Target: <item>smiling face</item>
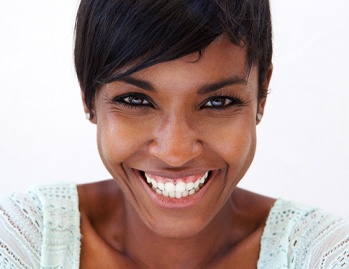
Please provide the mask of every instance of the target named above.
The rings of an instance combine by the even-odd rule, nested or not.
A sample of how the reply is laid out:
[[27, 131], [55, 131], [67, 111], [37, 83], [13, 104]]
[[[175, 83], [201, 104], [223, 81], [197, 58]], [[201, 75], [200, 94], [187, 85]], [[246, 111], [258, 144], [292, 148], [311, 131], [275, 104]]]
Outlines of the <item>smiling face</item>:
[[263, 112], [264, 101], [258, 103], [258, 71], [255, 66], [247, 73], [245, 49], [232, 45], [226, 37], [220, 36], [209, 45], [198, 60], [198, 52], [176, 60], [158, 64], [133, 74], [125, 79], [108, 84], [101, 88], [96, 95], [93, 122], [97, 123], [98, 147], [103, 163], [121, 188], [128, 203], [139, 220], [156, 233], [163, 236], [182, 237], [196, 234], [206, 227], [226, 205], [238, 183], [250, 165], [254, 156], [256, 141], [256, 114]]

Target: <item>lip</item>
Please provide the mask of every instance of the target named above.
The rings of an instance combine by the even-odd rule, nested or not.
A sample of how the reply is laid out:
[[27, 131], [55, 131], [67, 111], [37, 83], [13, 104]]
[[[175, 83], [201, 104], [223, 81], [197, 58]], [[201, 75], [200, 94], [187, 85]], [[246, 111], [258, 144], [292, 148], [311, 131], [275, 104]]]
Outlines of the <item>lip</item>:
[[[219, 172], [219, 170], [205, 170], [211, 172], [210, 176], [204, 186], [202, 186], [200, 190], [194, 194], [189, 196], [180, 198], [181, 199], [167, 197], [160, 195], [153, 191], [145, 181], [142, 175], [143, 171], [137, 170], [133, 170], [141, 182], [145, 191], [150, 199], [157, 207], [165, 209], [183, 209], [195, 206], [197, 204], [198, 204], [209, 188], [214, 179]], [[154, 173], [154, 174], [171, 179], [181, 178], [182, 177], [190, 176], [203, 172], [201, 171], [197, 173], [177, 173], [169, 175], [166, 173]]]
[[205, 169], [207, 170], [202, 169], [200, 170], [182, 171], [175, 172], [169, 173], [171, 172], [167, 172], [148, 170], [140, 171], [142, 170], [133, 170], [138, 174], [144, 173], [157, 176], [174, 180], [176, 179], [188, 177], [202, 174], [202, 175], [208, 171], [212, 171], [213, 170]]

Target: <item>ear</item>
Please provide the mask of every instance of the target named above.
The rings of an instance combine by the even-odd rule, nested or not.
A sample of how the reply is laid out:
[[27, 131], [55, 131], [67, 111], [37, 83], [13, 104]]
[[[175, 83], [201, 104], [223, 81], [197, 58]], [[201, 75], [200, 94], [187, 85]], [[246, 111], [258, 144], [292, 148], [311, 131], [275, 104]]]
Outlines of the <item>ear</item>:
[[[265, 78], [265, 79], [261, 85], [263, 91], [267, 92], [268, 90], [270, 81], [272, 76], [273, 68], [273, 64], [271, 64], [268, 69], [267, 74]], [[263, 115], [267, 97], [265, 96], [264, 96], [260, 98], [258, 102], [257, 113]], [[257, 120], [257, 124], [258, 124], [260, 120]]]
[[97, 122], [97, 118], [95, 114], [95, 111], [93, 110], [91, 110], [87, 107], [85, 99], [85, 95], [83, 90], [81, 90], [81, 95], [83, 106], [84, 111], [86, 116], [88, 112], [90, 116], [90, 118], [88, 120], [93, 123], [96, 124]]

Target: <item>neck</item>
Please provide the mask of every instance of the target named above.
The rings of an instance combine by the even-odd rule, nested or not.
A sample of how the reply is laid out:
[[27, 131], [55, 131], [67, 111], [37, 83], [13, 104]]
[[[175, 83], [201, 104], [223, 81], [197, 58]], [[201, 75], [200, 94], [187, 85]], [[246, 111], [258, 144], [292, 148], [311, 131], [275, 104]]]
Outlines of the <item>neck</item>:
[[223, 252], [230, 248], [233, 243], [232, 233], [234, 222], [231, 212], [233, 208], [228, 203], [205, 228], [194, 234], [186, 236], [168, 236], [160, 235], [146, 226], [142, 221], [130, 205], [125, 205], [125, 224], [124, 228], [125, 234], [124, 248], [129, 257], [141, 268], [204, 268]]

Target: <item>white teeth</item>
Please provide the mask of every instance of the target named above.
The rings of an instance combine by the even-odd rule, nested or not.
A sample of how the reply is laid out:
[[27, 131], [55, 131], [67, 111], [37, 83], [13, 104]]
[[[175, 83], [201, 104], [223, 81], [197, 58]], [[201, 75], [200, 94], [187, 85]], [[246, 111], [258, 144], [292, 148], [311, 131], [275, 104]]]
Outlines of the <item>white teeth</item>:
[[157, 188], [155, 191], [159, 194], [162, 194], [162, 191], [161, 190]]
[[191, 195], [193, 195], [195, 193], [195, 189], [191, 189], [188, 194]]
[[207, 171], [201, 179], [200, 178], [200, 183], [204, 184], [208, 175], [208, 173]]
[[182, 197], [187, 197], [189, 193], [188, 192], [186, 189], [182, 194]]
[[165, 186], [164, 183], [160, 182], [159, 182], [157, 186], [157, 188], [161, 190], [161, 191], [165, 190]]
[[147, 182], [147, 183], [151, 183], [152, 181], [152, 179], [151, 178], [146, 175], [148, 174], [145, 174], [145, 175]]
[[182, 197], [182, 193], [180, 192], [176, 192], [175, 196], [178, 200], [179, 199]]
[[175, 185], [171, 182], [166, 182], [165, 185], [165, 190], [170, 193], [170, 192], [175, 191]]
[[157, 188], [157, 184], [158, 185], [156, 181], [153, 179], [152, 178], [151, 183], [154, 188]]
[[186, 190], [188, 190], [188, 191], [192, 189], [194, 187], [194, 183], [192, 182], [190, 182], [186, 184]]
[[183, 197], [188, 197], [186, 196], [192, 195], [199, 191], [206, 181], [208, 176], [208, 172], [206, 172], [202, 177], [193, 182], [186, 183], [180, 180], [177, 183], [171, 182], [162, 183], [164, 182], [158, 182], [154, 179], [153, 179], [146, 174], [145, 175], [146, 180], [147, 182], [150, 186], [157, 194], [162, 195], [166, 197], [175, 198], [179, 199]]
[[181, 193], [185, 191], [186, 189], [186, 184], [184, 182], [180, 181], [176, 184], [175, 189], [175, 191], [179, 193]]
[[163, 196], [168, 197], [169, 195], [167, 191], [165, 190], [163, 190], [162, 193]]

